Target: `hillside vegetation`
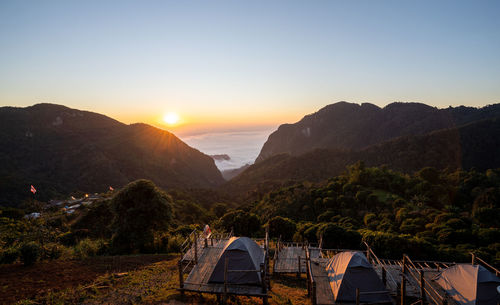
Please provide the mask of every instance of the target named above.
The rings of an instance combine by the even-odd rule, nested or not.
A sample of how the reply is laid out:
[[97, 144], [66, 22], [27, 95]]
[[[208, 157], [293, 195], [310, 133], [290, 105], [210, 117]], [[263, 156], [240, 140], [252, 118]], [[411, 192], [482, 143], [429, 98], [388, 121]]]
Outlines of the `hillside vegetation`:
[[411, 174], [425, 167], [454, 170], [461, 169], [469, 170], [474, 169], [482, 171], [492, 168], [500, 168], [500, 119], [495, 118], [479, 121], [465, 125], [459, 128], [453, 128], [436, 131], [427, 134], [401, 137], [359, 150], [343, 151], [327, 149], [316, 149], [297, 156], [288, 154], [281, 154], [270, 157], [253, 165], [224, 185], [223, 190], [230, 194], [236, 194], [241, 201], [258, 198], [257, 194], [269, 191], [276, 187], [293, 183], [299, 181], [307, 181], [318, 182], [343, 173], [348, 165], [355, 163], [360, 160], [367, 166], [383, 166], [398, 171]]
[[317, 149], [329, 149], [347, 151], [358, 150], [393, 139], [403, 136], [420, 135], [426, 134], [437, 130], [460, 127], [464, 125], [486, 119], [500, 117], [500, 104], [478, 108], [459, 106], [461, 107], [441, 109], [418, 103], [392, 103], [383, 108], [367, 103], [359, 105], [354, 103], [340, 102], [326, 106], [315, 113], [306, 116], [296, 124], [285, 124], [280, 126], [277, 131], [273, 132], [265, 143], [256, 161], [259, 162], [278, 154], [285, 153], [295, 156]]
[[224, 181], [212, 158], [190, 147], [172, 134], [145, 124], [126, 125], [100, 114], [72, 109], [63, 106], [50, 104], [40, 104], [24, 108], [4, 107], [0, 108], [0, 172], [0, 206], [18, 206], [25, 200], [33, 197], [29, 191], [32, 184], [38, 189], [34, 198], [43, 202], [78, 191], [83, 191], [89, 193], [105, 191], [110, 187], [120, 187], [136, 179], [143, 178], [152, 180], [163, 188], [207, 188], [219, 185]]
[[499, 265], [500, 259], [500, 170], [489, 170], [485, 172], [467, 171], [439, 171], [431, 167], [424, 168], [413, 175], [402, 174], [385, 168], [367, 168], [360, 162], [349, 167], [347, 173], [318, 184], [305, 182], [272, 191], [261, 200], [247, 207], [247, 211], [254, 214], [264, 223], [277, 221], [279, 230], [275, 235], [289, 236], [297, 241], [307, 240], [316, 243], [322, 235], [325, 248], [358, 248], [361, 241], [367, 241], [381, 257], [400, 258], [404, 252], [415, 258], [451, 261], [468, 261], [469, 251], [473, 251]]

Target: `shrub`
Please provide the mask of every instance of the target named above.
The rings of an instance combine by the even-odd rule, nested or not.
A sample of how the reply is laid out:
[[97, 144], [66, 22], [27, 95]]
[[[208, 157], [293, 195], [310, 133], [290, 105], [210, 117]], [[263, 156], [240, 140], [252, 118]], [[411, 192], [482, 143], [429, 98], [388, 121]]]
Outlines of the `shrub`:
[[284, 218], [280, 216], [277, 216], [269, 220], [268, 224], [269, 228], [269, 233], [270, 237], [280, 237], [281, 235], [282, 240], [288, 241], [292, 240], [294, 234], [296, 230], [296, 223], [288, 218]]
[[251, 213], [241, 210], [237, 210], [226, 213], [220, 220], [221, 225], [224, 230], [229, 231], [232, 229], [234, 230], [234, 235], [239, 236], [246, 236], [250, 237], [255, 235], [261, 229], [260, 222], [260, 218], [255, 214]]
[[317, 225], [313, 225], [306, 229], [303, 234], [303, 238], [307, 241], [311, 243], [318, 243], [317, 232], [320, 225], [319, 224]]
[[168, 252], [168, 245], [169, 239], [170, 237], [168, 233], [162, 232], [157, 232], [155, 233], [154, 242], [154, 246], [156, 253], [164, 253]]
[[111, 205], [115, 215], [112, 226], [114, 233], [112, 240], [114, 251], [119, 253], [148, 252], [154, 249], [154, 231], [159, 231], [168, 229], [169, 223], [172, 217], [172, 198], [156, 187], [154, 183], [148, 180], [137, 180], [124, 187], [112, 200]]
[[228, 209], [228, 206], [224, 203], [216, 203], [211, 209], [212, 213], [218, 218], [222, 217], [223, 215], [227, 213]]
[[96, 240], [92, 240], [87, 238], [82, 240], [75, 246], [74, 250], [75, 256], [79, 259], [83, 259], [89, 257], [93, 257], [93, 256], [105, 254], [107, 251], [108, 246], [107, 245], [104, 241], [100, 239]]
[[193, 225], [182, 225], [173, 230], [171, 230], [171, 234], [176, 235], [181, 235], [185, 237], [189, 236], [189, 235], [196, 227]]
[[0, 253], [0, 264], [11, 264], [15, 262], [19, 256], [19, 250], [15, 248], [11, 247], [6, 249], [5, 249], [1, 252]]
[[20, 249], [20, 254], [21, 260], [23, 264], [28, 266], [33, 264], [38, 260], [40, 256], [41, 250], [40, 246], [36, 243], [34, 242], [30, 242], [22, 245]]
[[331, 221], [331, 219], [338, 214], [331, 210], [328, 210], [318, 216], [317, 219], [318, 222], [327, 222]]
[[71, 232], [64, 232], [66, 233], [61, 233], [57, 238], [60, 243], [66, 246], [72, 246], [76, 244], [76, 239], [75, 235]]
[[57, 244], [53, 243], [55, 244], [50, 244], [45, 247], [47, 250], [46, 252], [49, 259], [53, 260], [57, 259], [61, 257], [63, 253], [63, 250], [64, 246]]
[[181, 249], [180, 248], [185, 239], [183, 236], [179, 235], [173, 235], [175, 236], [171, 236], [168, 240], [168, 244], [167, 251], [169, 252], [173, 252], [177, 253], [180, 252]]
[[356, 231], [344, 228], [336, 224], [332, 223], [326, 223], [321, 225], [317, 231], [318, 238], [323, 237], [323, 248], [338, 248], [359, 249], [361, 242], [361, 235]]

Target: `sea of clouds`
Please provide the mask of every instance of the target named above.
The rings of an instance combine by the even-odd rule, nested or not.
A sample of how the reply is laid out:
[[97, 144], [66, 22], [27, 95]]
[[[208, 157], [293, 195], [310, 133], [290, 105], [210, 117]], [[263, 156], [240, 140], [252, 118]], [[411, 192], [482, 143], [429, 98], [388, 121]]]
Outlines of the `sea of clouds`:
[[261, 130], [225, 131], [220, 131], [181, 137], [181, 139], [189, 145], [208, 155], [226, 154], [230, 156], [230, 160], [215, 160], [216, 165], [220, 171], [238, 168], [247, 164], [253, 164], [267, 138], [275, 129], [266, 128]]

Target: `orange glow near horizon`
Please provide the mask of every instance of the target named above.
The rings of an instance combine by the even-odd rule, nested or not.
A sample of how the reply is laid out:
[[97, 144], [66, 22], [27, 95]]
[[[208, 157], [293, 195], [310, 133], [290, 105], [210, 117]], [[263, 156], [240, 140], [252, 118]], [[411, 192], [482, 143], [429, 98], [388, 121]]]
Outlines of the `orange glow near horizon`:
[[112, 111], [106, 111], [106, 115], [126, 124], [141, 123], [145, 123], [178, 134], [184, 134], [204, 132], [209, 132], [214, 130], [253, 129], [263, 126], [267, 127], [272, 126], [278, 127], [279, 125], [287, 123], [294, 123], [300, 120], [303, 116], [313, 112], [308, 110], [300, 111], [294, 111], [290, 109], [287, 111], [270, 111], [265, 113], [257, 111], [250, 111], [235, 113], [194, 113], [180, 109], [178, 112], [150, 109], [146, 110], [142, 109], [134, 112], [118, 113], [112, 113]]

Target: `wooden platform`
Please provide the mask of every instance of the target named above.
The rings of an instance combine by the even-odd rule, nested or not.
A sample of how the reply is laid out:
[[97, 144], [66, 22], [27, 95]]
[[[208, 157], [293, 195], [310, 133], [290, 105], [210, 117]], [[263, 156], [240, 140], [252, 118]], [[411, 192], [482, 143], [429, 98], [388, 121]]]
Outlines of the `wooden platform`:
[[311, 260], [311, 270], [312, 276], [315, 282], [316, 287], [314, 296], [315, 298], [316, 304], [321, 305], [331, 304], [335, 304], [332, 290], [326, 269], [326, 264], [328, 263], [328, 259], [323, 258], [317, 259]]
[[[182, 260], [185, 261], [194, 261], [195, 259], [195, 243], [193, 243], [192, 247], [188, 249], [186, 253], [183, 255]], [[205, 247], [205, 239], [203, 238], [198, 238], [196, 244], [197, 254], [198, 258], [200, 258], [206, 248]], [[220, 239], [216, 240], [212, 239], [207, 240], [207, 245], [210, 246], [217, 247], [222, 243], [225, 245], [229, 239], [227, 238], [223, 238], [225, 239]]]
[[[310, 267], [311, 276], [315, 284], [315, 291], [312, 295], [317, 305], [335, 304], [334, 297], [326, 268], [330, 258], [322, 257], [319, 258], [311, 259]], [[397, 268], [400, 266], [396, 266], [391, 271], [395, 273], [388, 276], [386, 288], [391, 292], [390, 286], [394, 288], [392, 292], [396, 294], [397, 287], [398, 283], [397, 279], [401, 278], [399, 269]], [[410, 295], [410, 290], [415, 295], [419, 291], [407, 284], [407, 295]], [[381, 266], [374, 265], [373, 267], [381, 279]], [[344, 305], [351, 304], [349, 303], [341, 303]], [[390, 276], [394, 276], [394, 280], [390, 277]]]
[[[274, 262], [273, 273], [291, 273], [306, 272], [306, 256], [305, 249], [301, 247], [283, 247], [278, 253], [276, 258]], [[299, 256], [300, 258], [300, 271], [299, 268]]]
[[[297, 246], [290, 246], [288, 247], [284, 247], [278, 251], [274, 261], [273, 273], [306, 273], [306, 252], [305, 247]], [[309, 248], [309, 253], [312, 258], [319, 258], [321, 254], [320, 248]], [[300, 258], [300, 271], [299, 268], [299, 256]]]
[[[218, 259], [226, 245], [229, 239], [223, 239], [225, 240], [220, 240], [212, 246], [210, 245], [203, 250], [198, 258], [198, 264], [195, 264], [184, 283], [182, 289], [180, 290], [197, 292], [201, 293], [222, 294], [224, 293], [224, 284], [220, 283], [208, 283], [209, 279], [218, 261]], [[241, 295], [263, 297], [267, 296], [267, 293], [263, 291], [262, 286], [245, 285], [227, 284], [227, 294]]]

